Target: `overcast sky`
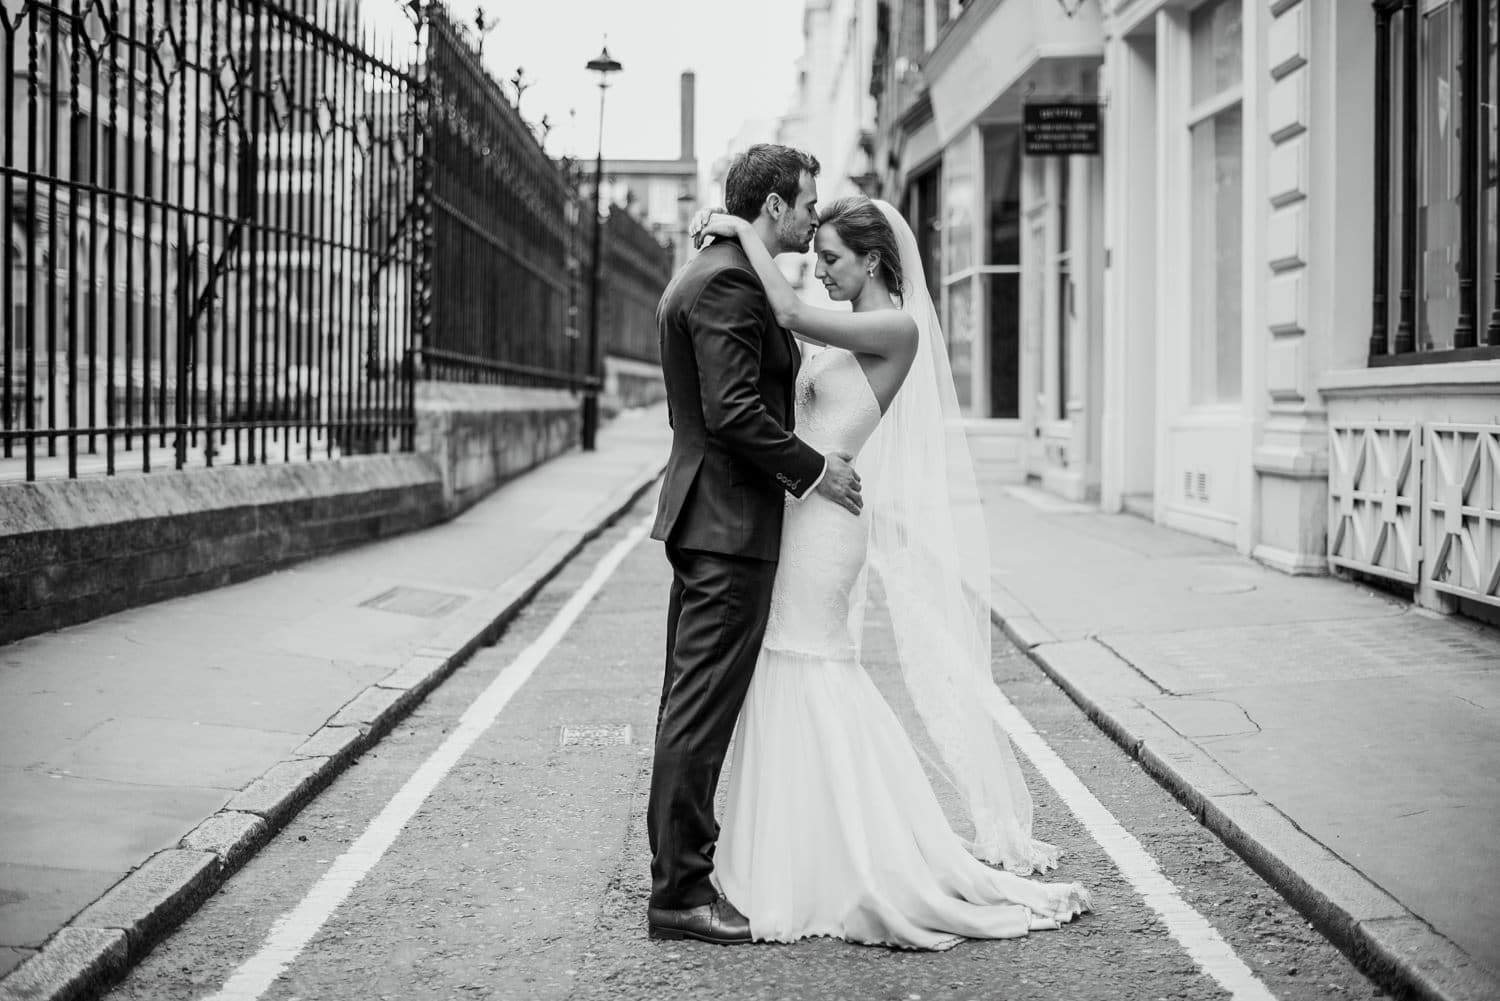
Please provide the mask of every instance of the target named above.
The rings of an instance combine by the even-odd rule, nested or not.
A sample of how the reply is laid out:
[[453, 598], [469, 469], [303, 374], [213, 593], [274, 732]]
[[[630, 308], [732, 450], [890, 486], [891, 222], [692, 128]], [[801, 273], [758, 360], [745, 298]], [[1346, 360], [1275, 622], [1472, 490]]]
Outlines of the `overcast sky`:
[[[522, 114], [531, 122], [546, 114], [555, 127], [547, 144], [549, 153], [593, 157], [597, 145], [599, 102], [597, 76], [584, 68], [605, 42], [624, 70], [611, 76], [604, 117], [604, 155], [608, 158], [675, 158], [679, 151], [679, 77], [685, 69], [697, 72], [696, 154], [704, 167], [720, 155], [747, 119], [775, 118], [786, 112], [795, 85], [796, 63], [802, 52], [801, 20], [805, 0], [478, 0], [457, 0], [448, 5], [455, 18], [471, 21], [477, 5], [498, 25], [485, 41], [485, 61], [496, 76], [509, 81], [519, 65], [532, 85], [522, 97]], [[363, 8], [373, 20], [398, 0], [364, 0]]]

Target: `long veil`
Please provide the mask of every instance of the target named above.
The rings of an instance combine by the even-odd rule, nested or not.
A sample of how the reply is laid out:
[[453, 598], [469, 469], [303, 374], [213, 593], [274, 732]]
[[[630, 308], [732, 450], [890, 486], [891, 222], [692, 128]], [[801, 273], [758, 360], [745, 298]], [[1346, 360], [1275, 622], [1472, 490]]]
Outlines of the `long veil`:
[[906, 288], [902, 289], [901, 308], [915, 319], [920, 341], [910, 372], [858, 459], [869, 522], [869, 569], [884, 590], [904, 683], [941, 760], [934, 763], [959, 793], [975, 828], [970, 852], [1021, 876], [1056, 867], [1059, 850], [1032, 838], [1032, 802], [1009, 741], [999, 722], [1002, 700], [991, 675], [990, 550], [974, 469], [938, 318], [926, 285], [914, 233], [890, 203], [874, 200], [895, 231]]

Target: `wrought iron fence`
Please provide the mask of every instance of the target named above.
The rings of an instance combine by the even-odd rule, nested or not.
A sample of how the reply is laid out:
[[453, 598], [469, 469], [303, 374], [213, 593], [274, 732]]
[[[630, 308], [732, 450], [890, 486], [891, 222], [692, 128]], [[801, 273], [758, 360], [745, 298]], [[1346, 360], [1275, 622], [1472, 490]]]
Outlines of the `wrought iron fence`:
[[[185, 466], [296, 460], [413, 447], [415, 377], [578, 387], [588, 380], [579, 320], [587, 315], [590, 210], [571, 172], [555, 163], [480, 62], [476, 48], [438, 2], [420, 0], [0, 0], [0, 84], [4, 105], [1, 217], [8, 240], [0, 327], [0, 481]], [[601, 336], [606, 351], [655, 360], [654, 302], [668, 278], [670, 255], [623, 213], [607, 222]]]
[[[591, 287], [593, 207], [581, 189], [593, 181], [589, 163], [554, 162], [495, 80], [482, 68], [474, 38], [438, 5], [430, 5], [427, 68], [433, 98], [431, 119], [433, 208], [432, 329], [420, 342], [420, 371], [426, 378], [580, 388], [591, 382], [585, 331]], [[640, 223], [621, 210], [612, 209], [605, 224], [601, 269], [600, 352], [649, 361], [658, 360], [654, 307], [671, 274], [671, 254]]]
[[673, 257], [671, 250], [659, 244], [653, 235], [622, 209], [612, 205], [605, 227], [601, 284], [603, 299], [601, 303], [600, 337], [609, 355], [660, 365], [660, 346], [655, 314], [659, 297], [671, 277]]
[[483, 68], [472, 37], [438, 5], [429, 6], [428, 82], [432, 91], [433, 325], [421, 348], [422, 373], [428, 377], [514, 384], [577, 386], [583, 383], [588, 368], [569, 333], [568, 309], [573, 291], [567, 266], [571, 199], [563, 176], [494, 79]]
[[418, 35], [410, 21], [382, 34], [362, 13], [383, 4], [399, 19], [405, 6], [397, 2], [220, 0], [5, 0], [0, 28], [0, 69], [5, 105], [2, 213], [10, 256], [5, 269], [0, 424], [0, 476], [36, 478], [39, 466], [70, 475], [114, 471], [126, 460], [147, 471], [162, 464], [253, 462], [409, 446], [413, 428], [408, 367], [417, 242], [414, 195], [421, 163], [411, 49]]

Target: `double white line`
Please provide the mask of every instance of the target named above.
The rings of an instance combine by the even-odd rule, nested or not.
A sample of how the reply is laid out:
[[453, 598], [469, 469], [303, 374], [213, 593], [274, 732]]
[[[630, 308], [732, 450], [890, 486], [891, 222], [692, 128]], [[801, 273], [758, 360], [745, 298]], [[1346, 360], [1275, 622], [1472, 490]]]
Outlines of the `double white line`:
[[648, 517], [640, 522], [603, 557], [583, 585], [567, 601], [543, 631], [511, 664], [507, 665], [463, 713], [455, 729], [419, 767], [349, 849], [338, 858], [295, 908], [275, 921], [261, 948], [241, 965], [210, 1001], [257, 1001], [298, 956], [348, 896], [383, 857], [425, 801], [480, 736], [491, 726], [506, 705], [563, 637], [634, 546], [646, 536], [653, 518]]
[[[257, 1001], [300, 954], [313, 937], [389, 849], [426, 800], [564, 636], [635, 545], [647, 535], [652, 519], [648, 517], [640, 522], [603, 557], [583, 585], [569, 599], [539, 636], [510, 664], [506, 666], [460, 717], [457, 727], [421, 765], [351, 847], [340, 856], [294, 909], [276, 920], [259, 951], [242, 964], [210, 1001]], [[1179, 892], [1135, 837], [1126, 831], [1009, 701], [1003, 698], [998, 713], [1016, 748], [1031, 761], [1192, 959], [1236, 1001], [1275, 1001], [1274, 997], [1204, 917], [1183, 900]]]
[[1118, 868], [1140, 897], [1161, 919], [1166, 928], [1198, 966], [1237, 1001], [1276, 1001], [1274, 996], [1224, 940], [1212, 925], [1182, 898], [1178, 890], [1136, 838], [1127, 831], [1060, 758], [1018, 710], [1002, 694], [997, 714], [1016, 748], [1029, 759]]

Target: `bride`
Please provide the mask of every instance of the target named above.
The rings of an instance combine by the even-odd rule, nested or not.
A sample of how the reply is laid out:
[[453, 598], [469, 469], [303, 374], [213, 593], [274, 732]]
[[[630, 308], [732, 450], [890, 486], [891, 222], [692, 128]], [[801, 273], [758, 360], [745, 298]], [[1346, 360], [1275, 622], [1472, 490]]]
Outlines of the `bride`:
[[[737, 237], [762, 281], [779, 323], [822, 350], [800, 367], [795, 396], [797, 434], [817, 450], [856, 453], [867, 506], [859, 517], [816, 495], [787, 503], [767, 630], [737, 728], [714, 874], [724, 895], [748, 917], [753, 939], [788, 942], [811, 936], [921, 949], [944, 949], [966, 938], [1007, 938], [1056, 927], [1090, 908], [1088, 892], [1077, 883], [1049, 884], [1022, 877], [1056, 866], [1058, 850], [1031, 837], [1031, 798], [993, 710], [1001, 699], [990, 675], [989, 571], [987, 537], [946, 353], [911, 229], [889, 203], [858, 197], [837, 200], [819, 215], [815, 272], [832, 299], [852, 302], [852, 312], [803, 304], [747, 222], [721, 211], [699, 214], [700, 236]], [[866, 593], [872, 578], [884, 589], [904, 683], [938, 755], [941, 776], [956, 787], [975, 831], [968, 841], [951, 829], [908, 734], [859, 662]]]

